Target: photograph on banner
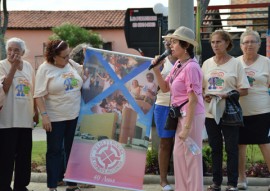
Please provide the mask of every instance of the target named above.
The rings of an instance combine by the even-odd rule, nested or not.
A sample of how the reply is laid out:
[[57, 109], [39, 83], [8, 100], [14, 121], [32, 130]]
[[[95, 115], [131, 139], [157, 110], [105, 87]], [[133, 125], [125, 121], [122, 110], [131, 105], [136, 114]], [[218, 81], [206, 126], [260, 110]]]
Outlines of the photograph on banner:
[[129, 90], [132, 96], [136, 101], [136, 102], [140, 107], [144, 113], [146, 113], [152, 108], [155, 101], [157, 87], [157, 83], [155, 81], [155, 77], [153, 73], [146, 71], [147, 72], [143, 72], [139, 75], [134, 78], [128, 82], [127, 82], [126, 86]]
[[81, 108], [72, 149], [67, 169], [65, 176], [65, 180], [69, 181], [114, 187], [132, 190], [142, 190], [146, 159], [146, 153], [148, 146], [157, 86], [156, 78], [153, 72], [148, 70], [152, 58], [145, 57], [92, 48], [87, 48], [85, 57]]
[[141, 64], [145, 63], [145, 60], [124, 55], [118, 54], [114, 54], [107, 52], [101, 52], [102, 60], [101, 60], [95, 55], [91, 55], [91, 57], [85, 61], [84, 66], [84, 74], [83, 78], [84, 82], [83, 87], [83, 99], [86, 104], [88, 102], [102, 92], [106, 90], [107, 88], [113, 84], [113, 80], [106, 69], [103, 64], [106, 63], [107, 67], [109, 66], [109, 71], [116, 75], [118, 79], [122, 79], [130, 73], [136, 68], [138, 68]]

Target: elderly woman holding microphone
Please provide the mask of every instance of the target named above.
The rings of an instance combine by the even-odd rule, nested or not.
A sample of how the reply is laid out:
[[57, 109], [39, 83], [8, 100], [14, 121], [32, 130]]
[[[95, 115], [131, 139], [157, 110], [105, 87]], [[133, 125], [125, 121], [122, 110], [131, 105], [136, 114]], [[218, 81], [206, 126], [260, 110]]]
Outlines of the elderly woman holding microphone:
[[[165, 80], [162, 77], [159, 67], [154, 67], [154, 71], [159, 85], [162, 91], [166, 92], [170, 91], [171, 95], [171, 105], [175, 106], [179, 106], [185, 102], [188, 101], [181, 109], [182, 117], [179, 117], [176, 131], [174, 148], [173, 153], [174, 161], [175, 183], [175, 191], [196, 191], [203, 190], [203, 182], [202, 159], [202, 154], [194, 155], [188, 150], [188, 146], [185, 144], [188, 137], [190, 137], [196, 142], [201, 150], [202, 144], [202, 132], [204, 125], [205, 116], [204, 111], [204, 107], [202, 93], [202, 82], [203, 78], [201, 69], [194, 56], [193, 48], [198, 44], [195, 40], [195, 35], [193, 31], [185, 26], [178, 27], [173, 34], [162, 37], [170, 41], [170, 47], [172, 56], [178, 58], [173, 68]], [[157, 64], [157, 59], [154, 59], [152, 64]]]

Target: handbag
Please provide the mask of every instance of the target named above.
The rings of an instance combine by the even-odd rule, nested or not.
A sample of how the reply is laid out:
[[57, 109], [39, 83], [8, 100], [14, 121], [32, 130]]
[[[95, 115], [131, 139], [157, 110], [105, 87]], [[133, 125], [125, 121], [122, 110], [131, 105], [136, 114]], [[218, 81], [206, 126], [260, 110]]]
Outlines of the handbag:
[[164, 129], [169, 130], [176, 130], [177, 128], [178, 121], [179, 117], [182, 117], [181, 108], [190, 100], [188, 100], [186, 101], [179, 106], [171, 106], [167, 117], [165, 127]]
[[[166, 122], [164, 129], [167, 130], [176, 130], [177, 128], [178, 122], [178, 118], [181, 117], [182, 117], [181, 108], [190, 100], [187, 100], [179, 106], [170, 106], [170, 108], [169, 113], [167, 117]], [[173, 72], [173, 75], [170, 80], [170, 82], [171, 84], [176, 77], [184, 68], [188, 63], [187, 63], [181, 67], [181, 64], [181, 63], [177, 66], [180, 66], [180, 67], [175, 68]], [[171, 101], [171, 96], [170, 98], [170, 103]]]
[[178, 122], [178, 118], [172, 118], [171, 115], [168, 114], [166, 121], [165, 128], [165, 130], [176, 130], [177, 128]]
[[243, 120], [242, 109], [240, 105], [238, 100], [239, 98], [239, 92], [238, 92], [235, 90], [232, 91], [228, 93], [228, 98], [226, 98], [225, 109], [221, 120], [221, 124], [225, 126], [229, 126], [240, 127], [244, 126]]

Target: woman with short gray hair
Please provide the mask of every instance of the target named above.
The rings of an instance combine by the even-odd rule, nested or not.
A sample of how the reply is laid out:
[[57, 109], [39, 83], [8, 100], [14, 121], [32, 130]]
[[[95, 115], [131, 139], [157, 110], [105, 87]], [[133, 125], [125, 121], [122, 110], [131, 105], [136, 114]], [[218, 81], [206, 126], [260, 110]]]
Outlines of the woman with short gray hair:
[[27, 191], [27, 187], [30, 181], [31, 171], [31, 161], [32, 137], [33, 121], [38, 123], [38, 114], [37, 110], [34, 110], [34, 104], [33, 97], [35, 76], [34, 75], [34, 71], [30, 63], [22, 59], [26, 50], [25, 42], [18, 38], [11, 38], [6, 42], [7, 59], [0, 61], [0, 77], [5, 76], [3, 83], [3, 87], [6, 97], [2, 108], [0, 112], [0, 153], [2, 153], [2, 157], [0, 159], [0, 178], [1, 176], [0, 187], [0, 191], [12, 191], [11, 186], [13, 171], [14, 169], [14, 184], [13, 191]]
[[246, 170], [246, 149], [248, 144], [258, 144], [269, 170], [270, 170], [270, 159], [269, 155], [270, 151], [270, 139], [269, 135], [270, 127], [270, 97], [268, 93], [268, 89], [270, 85], [270, 60], [266, 57], [258, 54], [259, 49], [261, 44], [261, 40], [258, 32], [252, 30], [248, 30], [243, 32], [240, 38], [240, 45], [243, 55], [238, 58], [243, 66], [248, 79], [250, 85], [249, 94], [246, 96], [240, 98], [240, 103], [242, 107], [244, 119], [244, 127], [239, 129], [239, 168], [238, 188], [243, 190], [247, 190], [247, 181], [245, 172]]

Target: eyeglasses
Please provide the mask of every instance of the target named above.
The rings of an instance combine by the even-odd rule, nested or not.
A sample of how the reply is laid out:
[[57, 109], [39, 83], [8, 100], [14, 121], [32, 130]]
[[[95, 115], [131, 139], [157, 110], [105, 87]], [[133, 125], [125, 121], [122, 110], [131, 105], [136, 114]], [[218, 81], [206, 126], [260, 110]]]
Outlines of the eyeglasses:
[[56, 55], [59, 57], [65, 60], [70, 57], [69, 56], [69, 55], [64, 56]]
[[241, 43], [244, 45], [248, 45], [249, 44], [253, 45], [259, 43], [256, 41], [246, 41]]

